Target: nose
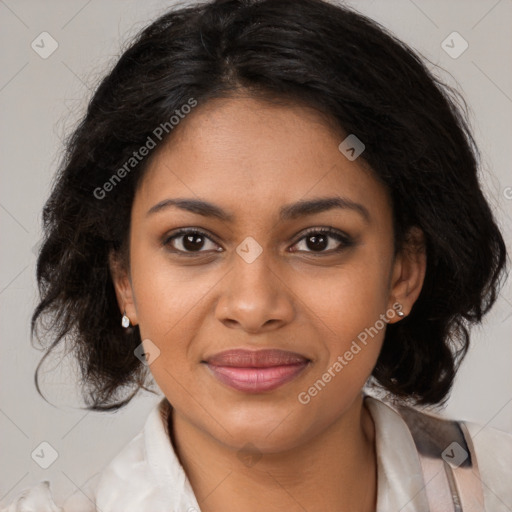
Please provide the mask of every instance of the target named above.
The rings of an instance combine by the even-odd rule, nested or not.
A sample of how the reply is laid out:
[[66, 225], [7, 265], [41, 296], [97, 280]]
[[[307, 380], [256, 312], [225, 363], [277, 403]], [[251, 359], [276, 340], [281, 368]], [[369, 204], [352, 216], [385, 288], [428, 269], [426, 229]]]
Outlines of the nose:
[[216, 305], [215, 317], [227, 327], [241, 329], [252, 334], [270, 331], [281, 327], [291, 322], [295, 313], [293, 295], [289, 287], [283, 280], [278, 271], [270, 267], [270, 263], [264, 251], [257, 259], [249, 263], [242, 258], [235, 254], [232, 268], [221, 282], [222, 284], [221, 295]]

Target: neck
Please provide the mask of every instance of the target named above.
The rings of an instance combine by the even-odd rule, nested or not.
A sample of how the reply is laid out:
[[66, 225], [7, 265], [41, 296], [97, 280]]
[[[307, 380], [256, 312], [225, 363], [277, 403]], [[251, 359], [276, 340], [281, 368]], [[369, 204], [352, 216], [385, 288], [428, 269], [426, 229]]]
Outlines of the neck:
[[326, 429], [306, 443], [287, 451], [276, 453], [254, 454], [241, 457], [239, 451], [219, 442], [187, 420], [173, 409], [169, 419], [169, 428], [176, 453], [186, 473], [202, 511], [208, 512], [261, 511], [276, 512], [285, 509], [294, 512], [324, 512], [344, 510], [357, 510], [361, 512], [375, 512], [377, 490], [376, 457], [374, 445], [374, 426], [370, 414], [363, 403], [362, 397], [358, 397], [346, 412]]

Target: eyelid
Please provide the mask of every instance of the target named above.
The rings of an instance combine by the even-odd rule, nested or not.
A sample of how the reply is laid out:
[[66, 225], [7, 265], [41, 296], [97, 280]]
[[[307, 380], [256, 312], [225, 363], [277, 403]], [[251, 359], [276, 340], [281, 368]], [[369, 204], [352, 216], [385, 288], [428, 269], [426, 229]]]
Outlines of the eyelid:
[[297, 236], [297, 241], [298, 241], [312, 233], [325, 233], [329, 235], [336, 235], [345, 239], [349, 240], [353, 238], [341, 230], [334, 228], [330, 226], [316, 226], [314, 227], [307, 228], [301, 232]]

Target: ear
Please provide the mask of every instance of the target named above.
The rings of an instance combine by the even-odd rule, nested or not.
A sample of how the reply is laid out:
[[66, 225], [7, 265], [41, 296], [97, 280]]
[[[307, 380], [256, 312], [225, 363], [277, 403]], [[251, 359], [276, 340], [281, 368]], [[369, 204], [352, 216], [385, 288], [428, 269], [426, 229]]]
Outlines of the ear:
[[[416, 227], [412, 227], [406, 235], [401, 251], [396, 256], [393, 266], [390, 287], [390, 294], [388, 307], [403, 312], [405, 317], [409, 314], [422, 289], [426, 270], [426, 252], [424, 234], [422, 230]], [[401, 320], [402, 317], [395, 315], [388, 323], [394, 323]]]
[[137, 325], [138, 323], [137, 315], [134, 296], [130, 277], [125, 264], [118, 253], [112, 250], [109, 254], [109, 267], [121, 315], [125, 313], [130, 320], [131, 325]]

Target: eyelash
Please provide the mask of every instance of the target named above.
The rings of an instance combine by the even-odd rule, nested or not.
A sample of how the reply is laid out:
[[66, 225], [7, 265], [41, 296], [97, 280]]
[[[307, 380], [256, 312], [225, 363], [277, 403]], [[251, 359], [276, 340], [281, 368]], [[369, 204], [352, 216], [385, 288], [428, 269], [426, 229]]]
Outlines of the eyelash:
[[[302, 235], [293, 245], [295, 245], [313, 234], [328, 235], [336, 240], [341, 244], [338, 248], [325, 251], [292, 251], [295, 252], [305, 252], [314, 256], [329, 255], [340, 252], [354, 245], [354, 241], [351, 237], [344, 233], [329, 227], [323, 228], [308, 228]], [[195, 235], [203, 237], [214, 243], [216, 243], [207, 233], [196, 228], [189, 228], [187, 229], [182, 229], [175, 233], [165, 238], [162, 244], [163, 246], [167, 247], [171, 246], [170, 251], [187, 257], [196, 255], [206, 251], [184, 251], [172, 248], [171, 241], [185, 235]]]

